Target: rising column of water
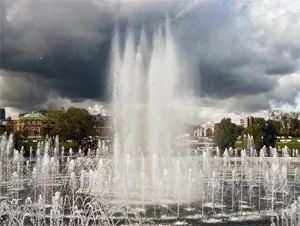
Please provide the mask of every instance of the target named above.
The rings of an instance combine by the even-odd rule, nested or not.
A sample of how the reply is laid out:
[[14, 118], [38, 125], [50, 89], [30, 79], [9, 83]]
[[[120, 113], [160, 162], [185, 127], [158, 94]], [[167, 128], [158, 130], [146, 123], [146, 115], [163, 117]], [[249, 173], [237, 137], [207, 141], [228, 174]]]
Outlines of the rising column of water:
[[119, 166], [120, 150], [120, 136], [118, 132], [117, 125], [118, 118], [116, 113], [118, 112], [119, 108], [119, 102], [117, 90], [118, 90], [118, 82], [120, 71], [120, 64], [121, 58], [119, 40], [119, 32], [117, 28], [114, 35], [113, 43], [112, 41], [112, 43], [110, 73], [112, 86], [112, 102], [113, 102], [112, 106], [112, 110], [114, 113], [114, 125], [113, 129], [114, 135], [113, 143], [114, 153], [114, 190], [116, 191], [118, 199], [119, 199], [120, 182], [118, 179], [119, 172], [120, 168]]
[[275, 201], [276, 197], [276, 193], [275, 188], [278, 177], [279, 169], [280, 165], [279, 164], [279, 160], [277, 155], [277, 151], [275, 150], [273, 150], [273, 156], [271, 170], [271, 210], [274, 211]]
[[55, 138], [55, 144], [54, 147], [55, 145], [54, 151], [54, 155], [56, 161], [59, 156], [60, 156], [59, 143], [59, 137], [58, 134]]
[[[113, 86], [113, 108], [115, 128], [114, 145], [114, 155], [115, 177], [118, 178], [126, 177], [126, 180], [130, 180], [132, 173], [136, 171], [136, 167], [131, 167], [132, 172], [129, 172], [124, 175], [120, 175], [122, 172], [126, 172], [126, 166], [120, 159], [126, 156], [126, 158], [135, 158], [137, 147], [138, 133], [137, 129], [138, 113], [138, 98], [141, 91], [140, 78], [143, 74], [141, 45], [138, 47], [137, 54], [136, 52], [134, 34], [129, 30], [125, 45], [124, 54], [121, 58], [121, 54], [118, 31], [116, 32], [113, 44], [112, 53], [112, 62], [111, 69]], [[116, 187], [125, 186], [127, 191], [127, 185], [122, 184], [119, 178]]]
[[[175, 43], [172, 37], [170, 26], [168, 22], [164, 28], [157, 31], [153, 38], [152, 49], [152, 53], [149, 60], [145, 61], [148, 55], [147, 50], [145, 34], [142, 32], [138, 46], [135, 45], [134, 32], [129, 31], [125, 42], [124, 53], [121, 54], [118, 31], [116, 32], [112, 49], [112, 61], [111, 70], [113, 86], [113, 113], [115, 117], [114, 160], [115, 188], [124, 188], [124, 190], [136, 189], [136, 187], [129, 188], [125, 181], [132, 181], [139, 177], [137, 173], [142, 165], [136, 160], [144, 151], [146, 164], [151, 164], [153, 154], [160, 156], [170, 156], [170, 149], [168, 144], [169, 138], [169, 127], [171, 124], [171, 106], [174, 101], [175, 92], [175, 88], [180, 72]], [[151, 193], [158, 197], [156, 186], [158, 186], [153, 169], [148, 172], [149, 176], [151, 183], [149, 186], [152, 190], [149, 194], [144, 194], [143, 198]], [[124, 161], [120, 161], [126, 156], [133, 159], [130, 172], [126, 171], [126, 166]], [[147, 147], [140, 148], [140, 143], [142, 139]]]
[[2, 185], [3, 180], [4, 182], [4, 178], [3, 176], [4, 172], [3, 172], [2, 168], [4, 165], [4, 163], [2, 167], [3, 156], [4, 158], [4, 151], [6, 143], [6, 138], [7, 140], [6, 132], [4, 135], [0, 136], [1, 140], [0, 138], [0, 197], [1, 199], [2, 191], [1, 193]]
[[170, 25], [167, 21], [163, 35], [163, 30], [160, 28], [154, 38], [153, 47], [148, 77], [148, 102], [147, 106], [148, 112], [148, 130], [149, 134], [148, 137], [149, 153], [157, 153], [168, 156], [170, 156], [168, 142], [169, 129], [174, 112], [172, 112], [171, 106], [174, 101], [177, 83], [180, 75], [179, 60], [178, 61], [176, 46], [171, 33]]

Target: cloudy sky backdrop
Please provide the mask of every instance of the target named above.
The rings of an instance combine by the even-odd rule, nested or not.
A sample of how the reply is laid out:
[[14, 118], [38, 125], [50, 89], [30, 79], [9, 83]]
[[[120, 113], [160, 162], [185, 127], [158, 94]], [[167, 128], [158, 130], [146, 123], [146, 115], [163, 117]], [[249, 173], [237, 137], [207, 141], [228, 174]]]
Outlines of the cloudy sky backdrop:
[[[275, 108], [300, 111], [300, 1], [289, 0], [162, 0], [1, 0], [1, 22], [0, 107], [6, 107], [9, 115], [16, 116], [20, 112], [64, 106], [68, 107], [73, 105], [88, 108], [93, 114], [102, 111], [102, 105], [109, 111], [110, 105], [106, 94], [107, 86], [110, 48], [116, 22], [123, 31], [129, 26], [138, 33], [143, 28], [150, 34], [164, 19], [167, 14], [170, 18], [174, 36], [180, 52], [185, 58], [184, 64], [189, 68], [184, 79], [193, 81], [187, 93], [185, 108], [191, 112], [191, 117], [200, 123], [208, 121], [215, 122], [226, 116], [230, 116], [236, 121], [241, 117], [249, 115], [264, 115], [268, 109]], [[120, 32], [121, 36], [127, 32]]]

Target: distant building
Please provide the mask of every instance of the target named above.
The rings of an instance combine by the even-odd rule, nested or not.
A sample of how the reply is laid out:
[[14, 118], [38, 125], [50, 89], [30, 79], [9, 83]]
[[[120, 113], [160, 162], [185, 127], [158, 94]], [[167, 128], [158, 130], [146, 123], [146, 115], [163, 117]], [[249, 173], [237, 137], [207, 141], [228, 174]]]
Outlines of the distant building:
[[205, 124], [204, 126], [200, 127], [197, 128], [194, 132], [194, 138], [200, 138], [209, 137], [213, 136], [215, 128], [215, 124]]
[[245, 119], [240, 119], [240, 126], [244, 128], [246, 127], [245, 124]]
[[113, 117], [111, 116], [105, 116], [99, 115], [95, 115], [96, 126], [103, 127], [111, 127], [113, 124]]
[[252, 116], [250, 116], [243, 119], [240, 119], [240, 123], [241, 127], [245, 128], [253, 124], [254, 122], [255, 124], [256, 118]]
[[256, 119], [255, 117], [251, 116], [247, 118], [247, 126], [249, 126], [255, 123]]
[[95, 118], [95, 128], [97, 135], [101, 137], [105, 137], [107, 138], [111, 136], [112, 136], [112, 132], [113, 118], [112, 116], [108, 116], [96, 115]]
[[5, 120], [6, 118], [6, 113], [4, 108], [1, 108], [0, 111], [0, 120]]
[[19, 118], [20, 118], [28, 113], [19, 113]]
[[[43, 110], [34, 111], [35, 113], [39, 113], [45, 116], [47, 116], [45, 115], [49, 112], [47, 110], [41, 109]], [[20, 118], [27, 114], [30, 114], [32, 112], [28, 112], [24, 113], [20, 113], [19, 115], [19, 119]]]
[[44, 115], [40, 113], [36, 112], [32, 112], [24, 115], [19, 118], [20, 119], [15, 120], [15, 130], [19, 131], [20, 130], [28, 130], [28, 137], [31, 138], [40, 138], [43, 132], [48, 135], [53, 128], [54, 126], [54, 121], [53, 121], [49, 119]]

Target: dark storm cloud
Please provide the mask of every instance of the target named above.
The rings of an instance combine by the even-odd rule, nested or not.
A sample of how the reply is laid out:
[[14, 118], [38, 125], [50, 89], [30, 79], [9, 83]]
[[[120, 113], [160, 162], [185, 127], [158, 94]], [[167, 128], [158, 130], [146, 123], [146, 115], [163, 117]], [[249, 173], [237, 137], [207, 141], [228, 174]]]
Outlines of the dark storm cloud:
[[[68, 99], [77, 102], [87, 99], [106, 101], [110, 50], [113, 33], [117, 22], [121, 31], [121, 39], [125, 39], [128, 26], [138, 36], [141, 29], [146, 30], [150, 35], [157, 26], [163, 23], [165, 16], [169, 14], [173, 29], [174, 35], [182, 56], [186, 56], [185, 62], [188, 73], [182, 78], [190, 82], [189, 88], [202, 97], [211, 98], [215, 101], [250, 96], [261, 95], [268, 92], [267, 98], [271, 98], [277, 84], [276, 75], [286, 75], [298, 71], [299, 47], [298, 42], [285, 38], [278, 38], [266, 29], [260, 35], [256, 35], [261, 28], [254, 26], [248, 12], [223, 4], [219, 1], [209, 1], [197, 4], [197, 1], [154, 1], [150, 0], [138, 1], [91, 1], [25, 1], [2, 1], [4, 12], [1, 16], [1, 64], [2, 74], [7, 88], [1, 94], [2, 105], [28, 108], [45, 104], [51, 95]], [[264, 104], [253, 102], [247, 106], [247, 110], [255, 111], [266, 107], [267, 101], [263, 98]], [[232, 107], [241, 105], [239, 101], [232, 101]], [[294, 99], [294, 92], [285, 96]], [[27, 95], [28, 89], [34, 91]], [[18, 94], [13, 94], [14, 90], [18, 90]]]
[[266, 67], [265, 72], [268, 75], [274, 75], [279, 74], [283, 75], [286, 74], [290, 74], [296, 71], [297, 69], [295, 65], [279, 65], [275, 64], [277, 65], [271, 65]]
[[16, 108], [23, 108], [25, 104], [29, 104], [31, 108], [39, 108], [44, 102], [47, 98], [48, 94], [49, 93], [44, 91], [45, 79], [44, 81], [41, 77], [22, 72], [10, 72], [2, 71], [3, 76], [0, 81], [1, 83], [0, 95], [1, 99], [1, 105]]
[[[151, 29], [152, 18], [164, 16], [171, 3], [167, 3], [158, 8], [158, 4], [149, 2], [137, 12], [132, 12], [123, 5], [111, 4], [108, 0], [107, 4], [95, 1], [5, 1], [3, 3], [5, 15], [1, 17], [2, 22], [1, 61], [1, 69], [19, 73], [6, 73], [1, 76], [22, 76], [23, 71], [25, 80], [27, 74], [35, 75], [37, 84], [41, 79], [40, 87], [47, 93], [53, 92], [59, 96], [69, 98], [73, 101], [81, 101], [85, 99], [106, 100], [109, 61], [112, 36], [117, 22], [122, 38], [125, 39], [128, 27], [134, 30], [141, 30], [142, 27], [149, 26], [147, 30]], [[29, 107], [30, 102], [20, 94], [16, 100], [20, 104]], [[48, 99], [47, 95], [39, 95], [40, 104]], [[1, 98], [6, 99], [9, 104], [11, 100], [7, 93], [3, 93]], [[27, 92], [25, 89], [18, 92]]]
[[232, 70], [227, 70], [221, 67], [219, 68], [200, 66], [200, 72], [201, 76], [200, 89], [202, 95], [217, 99], [224, 99], [239, 95], [247, 95], [256, 94], [269, 91], [273, 89], [275, 83], [263, 78], [259, 79], [259, 83], [256, 79], [249, 77], [251, 78], [245, 79], [244, 77], [247, 72], [243, 71], [239, 72], [236, 72]]
[[[251, 18], [249, 13], [231, 8], [225, 8], [222, 5], [212, 4], [205, 8], [197, 9], [192, 13], [188, 20], [181, 22], [185, 24], [184, 33], [179, 29], [182, 33], [182, 48], [187, 48], [193, 58], [197, 56], [200, 74], [198, 82], [194, 84], [194, 89], [198, 89], [198, 93], [201, 97], [205, 96], [217, 100], [227, 99], [231, 106], [230, 110], [239, 109], [239, 106], [248, 105], [243, 108], [249, 112], [257, 111], [263, 109], [268, 109], [269, 105], [267, 98], [283, 98], [285, 102], [293, 102], [297, 94], [291, 91], [284, 91], [285, 95], [277, 95], [277, 89], [279, 76], [286, 76], [293, 73], [297, 73], [299, 69], [299, 63], [296, 57], [300, 46], [299, 40], [293, 38], [294, 32], [288, 29], [286, 20], [281, 19], [286, 26], [284, 34], [275, 34], [275, 27], [263, 24], [264, 27], [257, 22], [253, 23], [255, 18]], [[247, 105], [247, 101], [243, 101], [248, 97], [251, 97], [253, 101]], [[263, 96], [260, 101], [256, 96]], [[296, 89], [299, 93], [300, 89]], [[183, 40], [190, 40], [185, 42]]]
[[[6, 70], [36, 74], [47, 81], [43, 85], [46, 93], [50, 87], [60, 95], [74, 99], [95, 98], [103, 98], [105, 93], [105, 82], [111, 36], [113, 24], [109, 23], [109, 15], [100, 15], [92, 4], [82, 2], [60, 1], [37, 1], [27, 5], [27, 14], [10, 22], [4, 23], [3, 36], [3, 47], [1, 50], [2, 59], [0, 67]], [[34, 11], [31, 15], [30, 11]]]

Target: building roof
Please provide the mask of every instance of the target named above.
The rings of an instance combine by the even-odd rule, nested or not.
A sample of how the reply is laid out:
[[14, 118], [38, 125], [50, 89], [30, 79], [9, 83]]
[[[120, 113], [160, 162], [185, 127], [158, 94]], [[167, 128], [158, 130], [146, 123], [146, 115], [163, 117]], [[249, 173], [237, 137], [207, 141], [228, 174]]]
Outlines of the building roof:
[[31, 112], [33, 113], [29, 113], [22, 116], [21, 118], [40, 118], [38, 119], [43, 118], [45, 117], [43, 114], [35, 112]]

